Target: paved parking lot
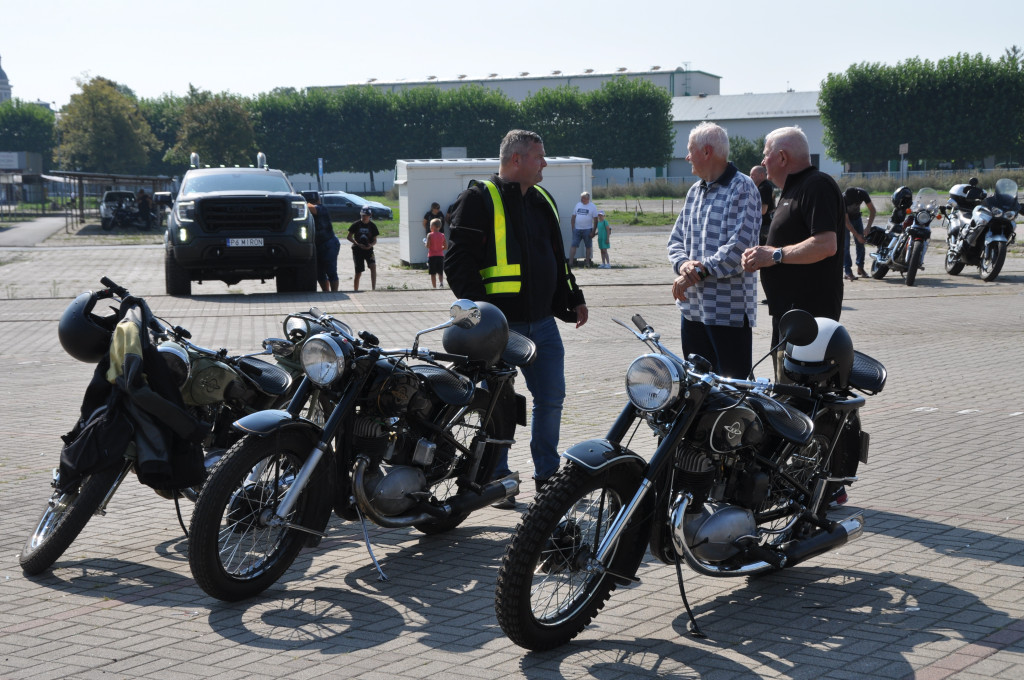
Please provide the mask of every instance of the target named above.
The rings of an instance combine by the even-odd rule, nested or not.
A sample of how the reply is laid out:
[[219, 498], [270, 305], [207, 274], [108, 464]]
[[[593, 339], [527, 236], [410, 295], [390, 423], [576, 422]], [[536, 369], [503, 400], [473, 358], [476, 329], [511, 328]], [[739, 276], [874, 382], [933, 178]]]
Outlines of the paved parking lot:
[[[245, 352], [276, 334], [284, 314], [315, 304], [393, 345], [408, 345], [415, 331], [445, 319], [451, 292], [431, 289], [426, 271], [397, 268], [398, 246], [393, 238], [378, 245], [378, 291], [350, 294], [351, 265], [342, 249], [342, 293], [277, 296], [271, 283], [203, 284], [191, 300], [163, 296], [162, 251], [157, 247], [71, 245], [0, 249], [0, 678], [45, 678], [475, 678], [1015, 678], [1024, 677], [1024, 515], [1020, 508], [1024, 458], [1024, 260], [1011, 258], [996, 283], [983, 284], [970, 269], [958, 278], [945, 275], [936, 241], [914, 288], [903, 286], [898, 276], [847, 283], [843, 317], [857, 348], [881, 360], [889, 369], [889, 385], [861, 412], [873, 449], [849, 502], [866, 513], [865, 535], [849, 545], [780, 574], [754, 579], [714, 579], [685, 572], [688, 596], [708, 640], [689, 638], [673, 569], [649, 559], [640, 570], [642, 584], [616, 593], [593, 625], [573, 643], [553, 652], [527, 654], [504, 638], [492, 614], [496, 566], [519, 514], [488, 508], [445, 537], [370, 527], [375, 551], [392, 580], [378, 583], [357, 526], [334, 520], [321, 547], [304, 552], [284, 580], [255, 600], [228, 605], [209, 598], [192, 582], [173, 505], [129, 478], [104, 516], [95, 518], [50, 573], [30, 579], [22, 576], [16, 557], [48, 494], [49, 472], [57, 463], [61, 435], [70, 427], [92, 368], [68, 358], [56, 341], [56, 321], [68, 300], [106, 275], [148, 299], [155, 312], [190, 329], [199, 344]], [[616, 269], [577, 272], [591, 309], [591, 322], [579, 330], [562, 326], [571, 378], [563, 429], [563, 444], [603, 434], [623, 402], [623, 371], [643, 346], [610, 320], [639, 313], [677, 344], [679, 316], [671, 302], [665, 253], [666, 229], [615, 232], [611, 257]], [[512, 466], [529, 473], [528, 432], [520, 431]], [[755, 353], [766, 351], [770, 323], [764, 314], [755, 330]]]

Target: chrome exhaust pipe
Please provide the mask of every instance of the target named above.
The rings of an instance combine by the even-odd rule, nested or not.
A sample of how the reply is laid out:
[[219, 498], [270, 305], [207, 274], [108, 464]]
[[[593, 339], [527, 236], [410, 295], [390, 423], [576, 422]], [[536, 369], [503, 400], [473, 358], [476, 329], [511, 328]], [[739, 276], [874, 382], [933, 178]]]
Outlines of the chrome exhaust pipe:
[[859, 514], [836, 523], [830, 531], [823, 531], [809, 538], [791, 543], [783, 549], [787, 557], [787, 566], [791, 566], [810, 558], [838, 547], [861, 536], [864, 526], [864, 520], [862, 514]]

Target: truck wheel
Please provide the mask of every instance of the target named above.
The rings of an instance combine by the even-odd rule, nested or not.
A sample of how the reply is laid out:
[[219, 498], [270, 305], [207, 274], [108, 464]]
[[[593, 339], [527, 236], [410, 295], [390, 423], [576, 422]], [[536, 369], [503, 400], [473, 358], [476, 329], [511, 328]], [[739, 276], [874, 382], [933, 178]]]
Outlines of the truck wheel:
[[276, 291], [279, 293], [290, 293], [296, 291], [296, 270], [290, 268], [286, 269], [278, 269], [275, 276]]
[[187, 271], [178, 265], [171, 253], [165, 253], [165, 287], [167, 295], [179, 297], [187, 297], [191, 295], [191, 278]]
[[313, 266], [303, 267], [297, 269], [295, 278], [296, 288], [296, 292], [316, 292], [318, 287], [318, 279], [316, 266], [314, 262]]

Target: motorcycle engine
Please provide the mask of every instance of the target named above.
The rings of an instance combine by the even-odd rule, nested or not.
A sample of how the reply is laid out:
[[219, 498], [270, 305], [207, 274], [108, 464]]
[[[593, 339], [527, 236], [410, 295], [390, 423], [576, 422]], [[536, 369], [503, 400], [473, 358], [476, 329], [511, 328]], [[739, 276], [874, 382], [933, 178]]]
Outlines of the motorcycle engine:
[[375, 510], [386, 516], [396, 516], [409, 510], [416, 502], [409, 494], [424, 490], [426, 486], [426, 479], [421, 469], [408, 466], [389, 466], [385, 474], [379, 467], [368, 470], [364, 478], [364, 490]]
[[684, 542], [698, 559], [708, 562], [721, 562], [737, 555], [742, 549], [734, 544], [739, 538], [756, 535], [756, 524], [751, 510], [727, 504], [710, 502], [704, 504], [699, 513], [683, 513], [680, 506], [674, 510], [671, 517], [672, 539], [676, 550], [682, 554]]

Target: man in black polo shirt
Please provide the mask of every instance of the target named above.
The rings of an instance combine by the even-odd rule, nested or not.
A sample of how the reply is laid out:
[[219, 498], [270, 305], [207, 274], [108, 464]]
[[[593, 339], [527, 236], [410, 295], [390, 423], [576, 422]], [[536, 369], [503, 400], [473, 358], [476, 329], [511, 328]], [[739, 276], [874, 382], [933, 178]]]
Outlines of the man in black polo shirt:
[[778, 321], [785, 312], [794, 308], [804, 309], [817, 317], [839, 319], [843, 299], [842, 256], [838, 248], [838, 238], [845, 226], [845, 210], [842, 195], [835, 180], [811, 166], [807, 136], [797, 127], [775, 129], [766, 137], [763, 163], [770, 181], [783, 189], [770, 226], [766, 245], [749, 248], [742, 257], [745, 271], [763, 270], [761, 281], [767, 297], [772, 324], [772, 346], [778, 345]]

